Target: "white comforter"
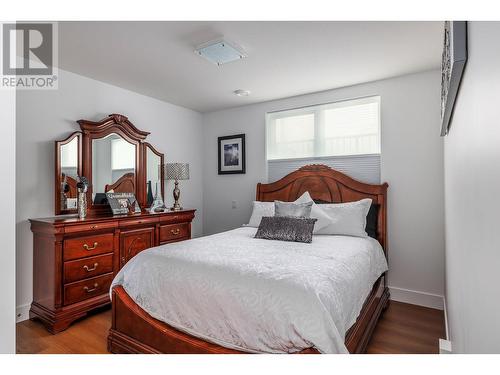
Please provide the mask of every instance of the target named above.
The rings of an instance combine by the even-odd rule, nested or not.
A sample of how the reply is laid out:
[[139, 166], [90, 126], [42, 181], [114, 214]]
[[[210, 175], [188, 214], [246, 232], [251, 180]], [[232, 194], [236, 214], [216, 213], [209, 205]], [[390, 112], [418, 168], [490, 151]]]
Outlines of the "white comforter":
[[315, 235], [312, 244], [254, 239], [256, 228], [240, 228], [231, 231], [149, 249], [138, 254], [115, 277], [112, 286], [120, 284], [137, 304], [155, 318], [189, 334], [226, 347], [248, 352], [279, 353], [290, 353], [313, 347], [324, 353], [348, 353], [344, 343], [345, 332], [355, 321], [375, 281], [388, 267], [381, 247], [375, 239], [340, 236]]

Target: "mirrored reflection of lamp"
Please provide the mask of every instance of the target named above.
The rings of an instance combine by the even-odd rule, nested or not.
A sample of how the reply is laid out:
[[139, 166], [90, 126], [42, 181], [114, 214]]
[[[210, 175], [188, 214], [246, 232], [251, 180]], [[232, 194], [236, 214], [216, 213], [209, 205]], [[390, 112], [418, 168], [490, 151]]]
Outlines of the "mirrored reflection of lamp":
[[183, 210], [179, 203], [180, 193], [178, 186], [180, 180], [189, 180], [189, 163], [167, 163], [165, 166], [165, 180], [175, 180], [175, 186], [173, 191], [174, 203], [173, 207], [171, 207], [171, 210], [176, 211]]

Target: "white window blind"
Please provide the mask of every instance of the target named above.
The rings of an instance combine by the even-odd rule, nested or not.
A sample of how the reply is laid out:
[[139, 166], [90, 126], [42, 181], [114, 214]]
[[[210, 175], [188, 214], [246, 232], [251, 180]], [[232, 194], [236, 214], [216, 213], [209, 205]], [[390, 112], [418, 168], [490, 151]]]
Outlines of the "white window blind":
[[135, 169], [135, 146], [123, 139], [119, 138], [111, 140], [111, 160], [112, 170]]
[[280, 179], [303, 166], [311, 164], [324, 164], [357, 180], [367, 183], [376, 184], [380, 183], [380, 154], [373, 154], [369, 155], [363, 155], [343, 156], [319, 158], [288, 159], [282, 160], [268, 160], [268, 181], [273, 182]]
[[266, 117], [268, 175], [269, 181], [274, 181], [301, 166], [313, 163], [319, 163], [328, 165], [362, 181], [376, 183], [380, 182], [380, 96], [350, 100], [270, 113]]

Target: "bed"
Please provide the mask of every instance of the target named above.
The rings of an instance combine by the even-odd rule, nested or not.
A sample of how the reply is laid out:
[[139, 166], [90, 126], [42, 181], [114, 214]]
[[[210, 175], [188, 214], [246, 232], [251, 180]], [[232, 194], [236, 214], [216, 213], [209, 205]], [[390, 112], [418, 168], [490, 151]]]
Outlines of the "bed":
[[[255, 228], [240, 228], [232, 231], [156, 248], [143, 252], [125, 266], [115, 279], [112, 289], [112, 325], [108, 338], [108, 350], [113, 353], [217, 353], [224, 354], [257, 352], [262, 353], [363, 353], [377, 322], [390, 297], [386, 283], [387, 231], [386, 221], [387, 203], [387, 184], [377, 185], [364, 184], [326, 166], [312, 165], [304, 167], [273, 183], [257, 185], [257, 201], [292, 201], [307, 191], [316, 200], [327, 202], [348, 202], [368, 198], [378, 205], [377, 239], [346, 238], [342, 236], [316, 236], [312, 244], [300, 244], [254, 239]], [[328, 251], [332, 247], [343, 251]], [[343, 306], [335, 314], [336, 306]]]

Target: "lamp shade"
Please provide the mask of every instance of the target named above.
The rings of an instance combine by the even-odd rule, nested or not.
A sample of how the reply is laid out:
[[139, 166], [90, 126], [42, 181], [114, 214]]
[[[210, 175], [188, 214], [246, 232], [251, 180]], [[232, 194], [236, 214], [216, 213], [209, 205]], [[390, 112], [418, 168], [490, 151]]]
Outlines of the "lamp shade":
[[167, 163], [165, 166], [165, 175], [167, 180], [187, 180], [190, 178], [189, 173], [189, 164], [187, 163]]

